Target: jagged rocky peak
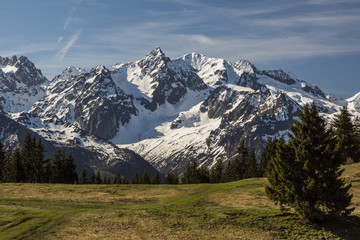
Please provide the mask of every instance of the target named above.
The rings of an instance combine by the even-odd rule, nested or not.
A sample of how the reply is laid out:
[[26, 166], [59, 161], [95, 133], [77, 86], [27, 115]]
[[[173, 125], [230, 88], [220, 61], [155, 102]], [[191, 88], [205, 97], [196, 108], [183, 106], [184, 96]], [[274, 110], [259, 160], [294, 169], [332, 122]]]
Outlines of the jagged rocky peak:
[[30, 109], [33, 104], [42, 97], [45, 93], [44, 89], [49, 82], [46, 77], [42, 75], [41, 71], [35, 67], [35, 65], [24, 56], [18, 58], [14, 56], [10, 58], [1, 58], [0, 61], [0, 108], [7, 112], [19, 112]]
[[285, 84], [290, 85], [296, 84], [298, 82], [296, 77], [293, 75], [289, 73], [284, 72], [284, 71], [280, 69], [278, 70], [267, 70], [261, 71], [261, 74], [265, 75], [274, 79]]
[[103, 74], [107, 75], [109, 74], [109, 70], [104, 66], [102, 65], [98, 65], [100, 66], [97, 66], [89, 71], [94, 74], [99, 75], [101, 74], [102, 76]]
[[0, 58], [0, 64], [1, 64], [0, 68], [4, 74], [11, 75], [10, 77], [17, 82], [22, 83], [29, 87], [33, 86], [37, 86], [48, 82], [47, 77], [43, 76], [41, 70], [36, 68], [34, 64], [26, 57], [22, 56], [18, 58], [14, 56], [10, 58]]
[[145, 56], [147, 56], [151, 57], [158, 58], [166, 57], [164, 53], [160, 47], [158, 46], [156, 47], [150, 52]]
[[158, 70], [163, 68], [166, 67], [166, 64], [171, 61], [170, 58], [168, 58], [160, 48], [161, 47], [157, 47], [154, 49], [145, 56], [145, 58], [139, 61], [138, 64], [141, 68], [145, 70], [146, 74], [147, 73], [149, 72], [151, 75], [154, 70]]
[[86, 70], [83, 69], [79, 67], [69, 66], [59, 75], [63, 78], [70, 78], [81, 74], [86, 73]]
[[235, 68], [244, 72], [246, 72], [252, 74], [257, 73], [259, 72], [255, 66], [250, 62], [247, 60], [240, 60], [238, 61], [233, 64], [234, 68]]
[[67, 88], [71, 86], [76, 80], [80, 75], [87, 73], [87, 71], [83, 69], [78, 67], [68, 66], [62, 73], [58, 75], [53, 78], [48, 89], [52, 92], [53, 91], [61, 91], [65, 88]]
[[10, 58], [4, 57], [6, 58], [2, 58], [0, 55], [0, 65], [4, 66], [8, 65], [13, 66], [15, 65], [18, 59], [17, 60], [17, 56], [14, 55], [14, 56]]

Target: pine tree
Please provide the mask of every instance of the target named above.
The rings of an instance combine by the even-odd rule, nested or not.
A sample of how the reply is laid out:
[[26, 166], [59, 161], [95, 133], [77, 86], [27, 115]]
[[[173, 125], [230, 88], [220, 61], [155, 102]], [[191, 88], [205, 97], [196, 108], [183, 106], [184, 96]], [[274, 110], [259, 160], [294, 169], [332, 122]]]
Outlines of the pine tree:
[[27, 133], [24, 138], [23, 147], [21, 151], [21, 155], [22, 163], [24, 171], [25, 177], [24, 181], [29, 182], [35, 182], [35, 178], [36, 172], [33, 164], [34, 160], [34, 143], [30, 133]]
[[91, 183], [94, 184], [95, 184], [96, 180], [95, 172], [93, 169], [91, 176]]
[[75, 183], [78, 179], [78, 177], [76, 171], [76, 166], [73, 159], [72, 155], [66, 155], [64, 150], [58, 149], [57, 150], [54, 158], [53, 165], [53, 178], [54, 176], [53, 182], [56, 183], [62, 183], [71, 184]]
[[101, 179], [101, 184], [108, 184], [108, 180], [106, 176], [103, 176], [102, 181]]
[[11, 176], [11, 181], [20, 182], [25, 182], [26, 180], [25, 171], [21, 154], [20, 149], [17, 147], [16, 147], [13, 152], [11, 161], [12, 163], [12, 169], [11, 173], [12, 177]]
[[101, 184], [102, 178], [101, 180], [101, 175], [100, 170], [97, 170], [97, 173], [95, 178], [95, 182], [93, 183], [97, 184]]
[[227, 182], [236, 181], [243, 179], [247, 177], [249, 173], [249, 154], [248, 150], [245, 146], [245, 142], [243, 138], [242, 140], [241, 138], [239, 146], [237, 147], [237, 151], [238, 155], [234, 160], [230, 161], [229, 161], [228, 165], [225, 170], [223, 176], [223, 182]]
[[255, 150], [253, 146], [252, 149], [247, 157], [245, 167], [246, 165], [246, 169], [244, 178], [258, 177], [257, 176], [259, 175], [258, 171], [258, 167], [255, 154]]
[[[300, 173], [295, 174], [293, 173], [296, 169], [297, 166], [292, 165], [296, 164], [295, 160], [295, 155], [293, 150], [285, 141], [283, 135], [277, 142], [275, 152], [275, 156], [272, 157], [269, 162], [266, 171], [266, 175], [269, 181], [270, 185], [265, 188], [268, 197], [276, 203], [280, 205], [280, 210], [283, 211], [287, 209], [286, 206], [291, 206], [292, 202], [296, 195], [291, 191], [291, 181], [300, 181], [297, 176], [300, 176]], [[298, 166], [300, 168], [302, 166]]]
[[113, 182], [113, 184], [122, 184], [121, 178], [119, 174], [115, 174], [117, 175], [114, 175]]
[[200, 183], [200, 173], [198, 169], [198, 165], [197, 165], [196, 161], [189, 163], [188, 167], [187, 168], [183, 174], [183, 175], [181, 179], [181, 183], [186, 184], [193, 184]]
[[53, 182], [56, 183], [64, 183], [65, 181], [65, 168], [66, 168], [64, 160], [65, 156], [63, 151], [59, 149], [57, 149], [57, 150], [54, 157], [53, 166]]
[[88, 182], [87, 177], [86, 169], [84, 168], [83, 168], [79, 176], [79, 184], [86, 184]]
[[293, 125], [290, 127], [289, 142], [287, 145], [283, 140], [277, 144], [276, 157], [272, 159], [270, 168], [268, 172], [268, 176], [270, 184], [266, 189], [269, 198], [280, 204], [281, 208], [285, 206], [293, 207], [301, 216], [312, 221], [321, 221], [325, 217], [335, 215], [348, 215], [353, 209], [347, 208], [350, 204], [352, 196], [347, 192], [352, 185], [346, 185], [341, 176], [342, 171], [338, 169], [343, 161], [336, 149], [336, 141], [332, 135], [331, 130], [327, 130], [325, 121], [321, 118], [314, 102], [311, 107], [307, 104], [304, 108], [304, 112], [299, 115], [300, 121], [295, 120]]
[[6, 156], [3, 143], [0, 140], [0, 182], [3, 182], [5, 177], [6, 161]]
[[52, 183], [54, 180], [54, 166], [52, 160], [48, 158], [48, 159], [45, 160], [44, 167], [43, 171], [42, 182], [47, 183]]
[[222, 160], [219, 159], [211, 170], [210, 173], [210, 182], [213, 183], [220, 183], [222, 181], [223, 175], [223, 171], [224, 169]]
[[360, 146], [359, 137], [356, 130], [356, 126], [353, 122], [346, 106], [341, 109], [340, 114], [335, 115], [335, 118], [332, 124], [334, 132], [337, 142], [337, 150], [339, 151], [344, 163], [345, 162], [348, 161], [354, 162], [352, 161], [359, 162]]
[[3, 177], [2, 181], [5, 182], [10, 182], [14, 181], [13, 178], [13, 173], [12, 156], [13, 154], [10, 147], [9, 146], [5, 153], [5, 159], [3, 171]]
[[238, 168], [239, 163], [238, 159], [234, 159], [234, 160], [228, 162], [227, 166], [224, 171], [223, 175], [222, 182], [230, 182], [238, 180], [238, 175], [239, 175], [238, 171], [239, 167]]
[[129, 182], [127, 178], [125, 177], [123, 177], [122, 182], [124, 184], [129, 184]]
[[203, 166], [198, 169], [199, 173], [199, 183], [209, 183], [210, 181], [210, 173], [208, 169], [204, 166]]
[[177, 184], [179, 183], [179, 179], [178, 175], [176, 171], [171, 172], [167, 173], [164, 180], [164, 184]]
[[136, 172], [133, 176], [130, 183], [133, 184], [139, 184], [140, 180], [138, 173]]
[[151, 179], [151, 184], [161, 184], [161, 179], [159, 173], [157, 172], [154, 176], [152, 180]]
[[32, 181], [37, 183], [41, 182], [43, 177], [44, 171], [44, 162], [45, 164], [44, 157], [44, 147], [41, 141], [41, 138], [39, 138], [34, 147], [33, 157], [32, 162], [33, 173], [34, 175]]
[[139, 183], [142, 184], [150, 184], [151, 182], [150, 178], [146, 170], [144, 170], [144, 172], [143, 176], [141, 176]]
[[248, 149], [245, 146], [245, 140], [241, 138], [239, 146], [237, 150], [238, 154], [238, 156], [236, 160], [237, 162], [235, 166], [236, 170], [236, 175], [235, 179], [238, 180], [246, 178], [249, 170], [248, 170], [250, 166], [249, 167], [249, 163], [248, 159], [249, 155]]
[[265, 176], [266, 169], [268, 168], [268, 163], [270, 162], [271, 158], [275, 157], [276, 151], [277, 138], [275, 137], [274, 139], [270, 138], [268, 138], [267, 142], [262, 153], [261, 153], [259, 165], [259, 176]]
[[65, 164], [64, 163], [65, 169], [65, 176], [64, 183], [69, 184], [74, 184], [78, 179], [78, 174], [77, 176], [75, 161], [71, 154], [67, 154], [64, 160]]

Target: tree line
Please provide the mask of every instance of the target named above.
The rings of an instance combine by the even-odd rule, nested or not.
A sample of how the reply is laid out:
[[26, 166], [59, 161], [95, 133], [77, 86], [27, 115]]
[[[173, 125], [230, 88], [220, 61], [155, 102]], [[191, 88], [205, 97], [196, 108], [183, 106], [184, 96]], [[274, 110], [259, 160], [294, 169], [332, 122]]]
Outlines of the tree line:
[[237, 149], [237, 157], [233, 160], [228, 162], [227, 166], [225, 167], [222, 160], [218, 160], [213, 167], [209, 170], [204, 166], [199, 167], [195, 161], [190, 163], [181, 177], [180, 182], [185, 184], [208, 183], [218, 183], [235, 181], [240, 180], [246, 178], [257, 177], [261, 177], [263, 174], [260, 169], [256, 159], [255, 152], [253, 146], [250, 152], [245, 146], [245, 140], [241, 139], [240, 143]]
[[270, 185], [266, 187], [266, 195], [278, 205], [283, 212], [293, 209], [304, 218], [311, 221], [322, 221], [329, 217], [340, 216], [346, 216], [352, 212], [354, 208], [349, 208], [353, 196], [348, 192], [352, 184], [347, 184], [341, 176], [343, 171], [340, 166], [347, 163], [360, 162], [360, 122], [358, 118], [352, 119], [347, 107], [343, 107], [338, 115], [337, 113], [329, 126], [321, 116], [318, 109], [314, 103], [304, 107], [304, 111], [299, 114], [299, 120], [294, 121], [287, 136], [282, 136], [278, 138], [269, 138], [258, 162], [255, 157], [254, 147], [249, 152], [242, 139], [237, 150], [237, 157], [224, 167], [220, 159], [210, 171], [203, 167], [198, 167], [195, 161], [189, 164], [181, 179], [181, 183], [214, 183], [234, 181], [251, 177], [267, 177]]
[[22, 148], [16, 146], [13, 152], [10, 147], [5, 151], [4, 146], [0, 141], [0, 182], [12, 182], [45, 183], [65, 183], [69, 184], [77, 182], [76, 166], [74, 163], [74, 159], [71, 154], [66, 154], [64, 150], [58, 149], [55, 154], [53, 159], [49, 158], [44, 158], [45, 149], [40, 138], [32, 137], [29, 133], [25, 136]]
[[[237, 148], [237, 157], [233, 160], [228, 162], [226, 167], [221, 160], [218, 160], [213, 167], [209, 170], [205, 167], [199, 167], [196, 162], [190, 163], [186, 169], [180, 181], [182, 183], [214, 183], [229, 182], [254, 177], [266, 177], [271, 167], [270, 160], [276, 156], [276, 150], [278, 145], [284, 141], [284, 136], [279, 139], [275, 137], [273, 138], [268, 138], [267, 142], [261, 154], [259, 159], [256, 159], [254, 148], [253, 146], [250, 151], [245, 146], [245, 140], [241, 139], [239, 146]], [[318, 111], [318, 124], [323, 125], [325, 130], [329, 132], [329, 138], [332, 138], [335, 142], [334, 150], [339, 154], [338, 158], [341, 163], [359, 162], [360, 158], [360, 123], [359, 119], [353, 120], [347, 108], [343, 107], [338, 115], [336, 115], [330, 126], [326, 129], [326, 122], [320, 117]], [[317, 137], [317, 130], [314, 126], [310, 129], [307, 129], [308, 133], [301, 132], [301, 134], [309, 134], [305, 136], [311, 138], [311, 134]], [[310, 106], [305, 106], [307, 112]], [[314, 146], [308, 146], [310, 149]], [[312, 108], [316, 108], [315, 104]], [[299, 122], [295, 122], [298, 126]], [[294, 130], [293, 126], [290, 130]], [[296, 137], [299, 138], [300, 134]]]

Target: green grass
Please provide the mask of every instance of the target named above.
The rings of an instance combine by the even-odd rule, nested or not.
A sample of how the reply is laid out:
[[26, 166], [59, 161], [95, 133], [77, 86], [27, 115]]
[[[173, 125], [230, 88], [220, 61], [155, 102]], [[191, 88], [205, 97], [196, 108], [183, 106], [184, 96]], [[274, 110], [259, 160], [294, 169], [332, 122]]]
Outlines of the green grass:
[[345, 167], [344, 177], [354, 185], [351, 190], [354, 195], [353, 204], [356, 208], [353, 214], [345, 218], [336, 219], [322, 224], [315, 224], [304, 221], [297, 215], [293, 213], [283, 215], [273, 203], [267, 199], [263, 188], [268, 184], [266, 179], [249, 179], [236, 182], [220, 184], [172, 185], [72, 185], [50, 184], [0, 184], [0, 239], [359, 239], [360, 233], [360, 186], [359, 182], [360, 164], [354, 164]]

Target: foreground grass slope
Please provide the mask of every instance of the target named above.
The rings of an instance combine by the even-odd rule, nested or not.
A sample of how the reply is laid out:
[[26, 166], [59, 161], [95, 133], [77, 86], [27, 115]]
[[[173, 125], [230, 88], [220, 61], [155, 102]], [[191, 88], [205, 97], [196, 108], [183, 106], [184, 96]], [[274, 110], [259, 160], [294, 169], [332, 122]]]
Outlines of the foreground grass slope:
[[319, 225], [307, 223], [294, 214], [282, 215], [276, 206], [265, 195], [264, 188], [267, 183], [266, 179], [250, 179], [236, 182], [219, 184], [177, 185], [72, 185], [50, 184], [0, 184], [0, 239], [322, 239], [359, 239], [360, 233], [360, 164], [353, 164], [345, 167], [344, 177], [353, 184], [351, 191], [354, 195], [353, 204], [356, 208], [353, 214], [345, 218], [336, 220]]

